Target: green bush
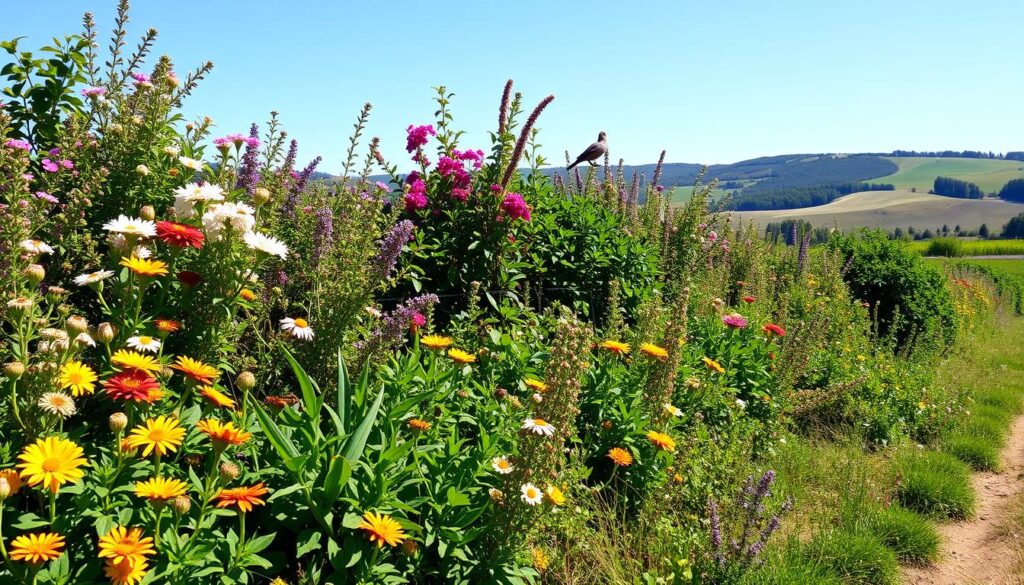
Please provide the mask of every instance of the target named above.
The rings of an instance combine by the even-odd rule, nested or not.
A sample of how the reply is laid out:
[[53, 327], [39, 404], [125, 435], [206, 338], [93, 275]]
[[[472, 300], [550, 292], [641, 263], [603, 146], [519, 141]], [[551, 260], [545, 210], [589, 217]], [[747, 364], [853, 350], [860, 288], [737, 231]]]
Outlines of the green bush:
[[870, 585], [896, 585], [899, 581], [899, 566], [896, 554], [882, 543], [880, 539], [870, 534], [859, 532], [833, 531], [818, 535], [808, 544], [808, 553], [811, 559], [825, 566], [846, 583]]
[[970, 470], [966, 465], [951, 454], [931, 451], [904, 453], [896, 463], [901, 479], [897, 489], [897, 498], [904, 507], [934, 517], [960, 519], [970, 516], [975, 510], [975, 496], [970, 480]]
[[873, 319], [877, 324], [878, 334], [884, 337], [891, 335], [899, 345], [905, 346], [919, 340], [938, 338], [950, 345], [955, 339], [958, 319], [946, 279], [938, 270], [925, 264], [924, 260], [900, 242], [888, 239], [883, 232], [865, 230], [846, 236], [834, 238], [830, 243], [848, 262], [844, 277], [854, 297], [869, 304]]
[[936, 238], [929, 241], [926, 252], [926, 256], [957, 257], [963, 256], [964, 252], [962, 242], [956, 238]]
[[896, 554], [897, 558], [904, 562], [923, 563], [933, 560], [937, 557], [940, 537], [934, 525], [919, 514], [898, 506], [880, 508], [867, 516], [866, 529]]
[[945, 442], [943, 449], [965, 463], [970, 465], [972, 469], [980, 471], [996, 471], [1000, 468], [999, 451], [999, 444], [987, 437], [976, 436], [963, 431], [959, 431], [952, 434]]

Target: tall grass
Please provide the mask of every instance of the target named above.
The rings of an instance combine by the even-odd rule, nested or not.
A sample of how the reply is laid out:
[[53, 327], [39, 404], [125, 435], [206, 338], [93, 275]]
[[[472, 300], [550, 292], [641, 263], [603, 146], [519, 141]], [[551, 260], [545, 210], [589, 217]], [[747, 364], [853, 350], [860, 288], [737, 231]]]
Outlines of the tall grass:
[[897, 498], [904, 507], [935, 518], [963, 519], [972, 515], [975, 509], [976, 501], [970, 477], [970, 468], [951, 454], [931, 451], [906, 452], [895, 463], [902, 479], [897, 489]]
[[953, 257], [976, 256], [989, 256], [1024, 255], [1024, 240], [968, 240], [950, 237], [942, 237], [929, 240], [912, 242], [908, 244], [911, 249], [927, 256]]

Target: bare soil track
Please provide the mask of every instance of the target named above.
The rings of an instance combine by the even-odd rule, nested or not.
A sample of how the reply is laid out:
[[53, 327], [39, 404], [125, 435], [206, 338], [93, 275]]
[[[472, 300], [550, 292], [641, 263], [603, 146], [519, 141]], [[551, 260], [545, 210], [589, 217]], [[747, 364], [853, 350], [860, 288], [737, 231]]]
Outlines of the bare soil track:
[[1024, 541], [1024, 534], [1017, 534], [1007, 530], [1007, 519], [1016, 508], [1018, 502], [1024, 495], [1024, 415], [1014, 420], [1009, 438], [1001, 454], [1003, 467], [1000, 473], [984, 472], [975, 474], [972, 479], [977, 499], [976, 516], [971, 520], [939, 526], [943, 540], [937, 564], [923, 567], [910, 567], [904, 570], [903, 581], [909, 585], [1020, 585], [1024, 582], [1016, 573]]

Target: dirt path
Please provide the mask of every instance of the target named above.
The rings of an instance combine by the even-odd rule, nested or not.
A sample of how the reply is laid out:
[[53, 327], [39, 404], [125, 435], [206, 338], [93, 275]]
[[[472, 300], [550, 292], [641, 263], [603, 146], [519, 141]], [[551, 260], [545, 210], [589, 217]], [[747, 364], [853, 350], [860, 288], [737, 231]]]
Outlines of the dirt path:
[[1005, 533], [1006, 518], [1024, 492], [1024, 415], [1014, 421], [1008, 441], [1002, 452], [1003, 471], [999, 473], [984, 472], [975, 474], [972, 481], [978, 500], [977, 513], [973, 520], [942, 525], [938, 528], [943, 539], [938, 562], [933, 566], [904, 569], [903, 581], [909, 585], [1019, 585], [1023, 582], [1012, 573], [1019, 559], [1024, 535]]

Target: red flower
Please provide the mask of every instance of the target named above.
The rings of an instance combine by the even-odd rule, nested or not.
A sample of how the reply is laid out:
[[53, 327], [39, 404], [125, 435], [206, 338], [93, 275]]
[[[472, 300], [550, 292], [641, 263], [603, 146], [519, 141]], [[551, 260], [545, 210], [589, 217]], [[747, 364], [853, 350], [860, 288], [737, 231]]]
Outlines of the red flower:
[[750, 304], [754, 303], [756, 300], [756, 296], [747, 295], [742, 297], [742, 300], [747, 303]]
[[193, 287], [203, 280], [202, 274], [192, 271], [179, 271], [176, 278], [185, 285], [189, 287]]
[[157, 236], [166, 243], [181, 248], [185, 248], [191, 246], [197, 248], [201, 248], [203, 244], [205, 236], [201, 231], [193, 227], [183, 224], [166, 221], [158, 221], [156, 225]]
[[763, 325], [762, 330], [763, 332], [769, 335], [775, 335], [783, 338], [786, 334], [785, 330], [781, 326], [771, 323]]
[[138, 402], [151, 402], [160, 397], [161, 393], [159, 383], [144, 372], [139, 370], [131, 370], [117, 374], [103, 383], [104, 388], [109, 396], [114, 399], [127, 400]]

